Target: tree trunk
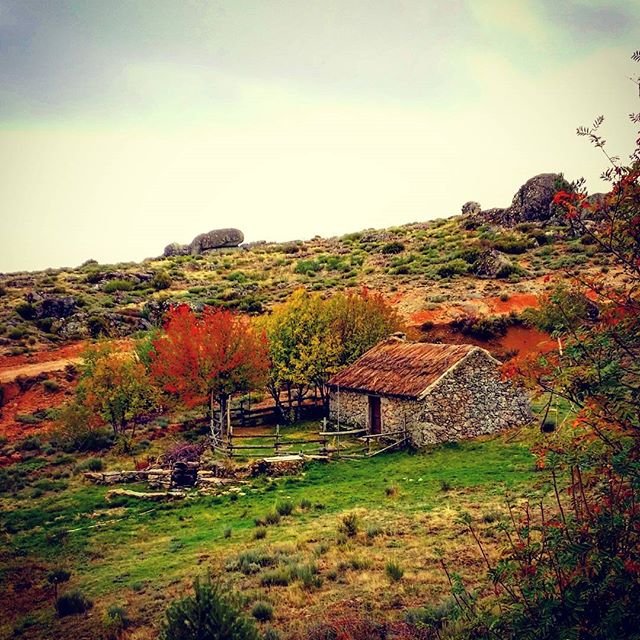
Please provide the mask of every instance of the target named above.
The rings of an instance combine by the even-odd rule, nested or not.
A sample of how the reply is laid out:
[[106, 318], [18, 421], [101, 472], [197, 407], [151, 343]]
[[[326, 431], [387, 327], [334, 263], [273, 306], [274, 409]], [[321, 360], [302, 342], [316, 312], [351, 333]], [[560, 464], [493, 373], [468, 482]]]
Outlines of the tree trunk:
[[215, 431], [215, 426], [214, 403], [214, 396], [213, 391], [210, 391], [209, 406], [210, 428], [212, 438], [214, 445], [217, 444], [217, 439]]

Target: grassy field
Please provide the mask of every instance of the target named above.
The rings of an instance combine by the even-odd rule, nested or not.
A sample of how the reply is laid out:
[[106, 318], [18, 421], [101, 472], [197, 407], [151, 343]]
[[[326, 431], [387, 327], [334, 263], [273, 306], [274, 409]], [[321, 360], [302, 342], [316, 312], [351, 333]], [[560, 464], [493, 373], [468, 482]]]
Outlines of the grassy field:
[[[2, 599], [13, 607], [1, 624], [5, 638], [21, 633], [24, 638], [94, 638], [100, 635], [101, 616], [109, 604], [124, 606], [134, 623], [130, 638], [155, 638], [167, 602], [186, 592], [193, 578], [210, 570], [243, 594], [248, 611], [255, 600], [266, 600], [274, 606], [273, 627], [294, 635], [313, 619], [346, 608], [400, 617], [403, 609], [441, 601], [449, 592], [437, 555], [440, 548], [452, 567], [476, 585], [483, 574], [480, 555], [457, 518], [462, 511], [471, 512], [494, 555], [502, 543], [495, 526], [506, 515], [505, 492], [509, 491], [516, 499], [541, 490], [527, 443], [500, 438], [441, 446], [424, 453], [398, 452], [362, 460], [310, 464], [301, 476], [276, 479], [256, 478], [223, 495], [203, 496], [193, 492], [186, 499], [165, 505], [127, 499], [105, 500], [106, 487], [96, 487], [69, 472], [77, 460], [69, 456], [36, 454], [21, 463], [25, 486], [1, 499], [4, 528], [1, 550], [3, 562]], [[69, 570], [73, 576], [60, 590], [80, 589], [96, 603], [90, 614], [58, 619], [53, 609], [53, 590], [46, 582], [46, 573], [57, 566]], [[397, 582], [387, 576], [387, 563], [397, 562], [405, 573]], [[355, 514], [355, 529], [345, 530], [344, 517]], [[267, 517], [280, 509], [285, 515]], [[257, 527], [264, 520], [279, 521]]]

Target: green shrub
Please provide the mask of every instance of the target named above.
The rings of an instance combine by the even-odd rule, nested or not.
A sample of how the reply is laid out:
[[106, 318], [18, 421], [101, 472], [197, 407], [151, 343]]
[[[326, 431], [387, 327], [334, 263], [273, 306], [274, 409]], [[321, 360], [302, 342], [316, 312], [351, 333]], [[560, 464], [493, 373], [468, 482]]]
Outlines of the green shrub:
[[43, 388], [48, 392], [52, 392], [50, 393], [56, 392], [60, 390], [60, 385], [57, 381], [48, 379], [43, 381]]
[[305, 498], [304, 498], [300, 501], [299, 505], [300, 509], [305, 511], [311, 509], [312, 505], [311, 501]]
[[261, 578], [261, 584], [264, 586], [288, 586], [292, 579], [290, 571], [283, 567], [277, 567], [279, 568], [264, 572]]
[[391, 561], [386, 564], [385, 571], [386, 574], [389, 579], [394, 582], [397, 582], [401, 580], [404, 574], [403, 568], [397, 563], [393, 561]]
[[443, 278], [447, 278], [456, 275], [463, 275], [469, 272], [470, 266], [468, 262], [462, 259], [458, 258], [449, 261], [436, 268], [436, 274]]
[[150, 282], [151, 287], [157, 291], [163, 290], [167, 289], [171, 287], [172, 281], [171, 276], [165, 270], [160, 270], [155, 272]]
[[294, 272], [298, 274], [305, 275], [310, 275], [314, 274], [322, 269], [322, 264], [316, 260], [310, 259], [308, 260], [299, 260], [294, 268]]
[[267, 525], [276, 525], [280, 522], [281, 518], [280, 513], [277, 511], [272, 511], [274, 512], [269, 512], [265, 517], [263, 522]]
[[505, 234], [504, 235], [496, 237], [491, 244], [494, 249], [510, 254], [521, 254], [527, 251], [530, 246], [530, 242], [527, 238], [515, 235]]
[[259, 540], [265, 539], [267, 534], [267, 531], [265, 527], [261, 526], [255, 530], [254, 535], [254, 539]]
[[130, 291], [134, 289], [134, 284], [131, 280], [115, 279], [109, 281], [104, 285], [103, 290], [107, 293], [111, 293], [119, 291]]
[[277, 513], [281, 516], [290, 516], [294, 509], [294, 504], [291, 500], [286, 500], [281, 502], [276, 505], [276, 509]]
[[42, 446], [40, 439], [38, 436], [33, 435], [26, 438], [19, 443], [16, 448], [23, 451], [31, 451], [40, 450]]
[[59, 617], [63, 617], [76, 614], [84, 613], [93, 607], [92, 601], [79, 591], [76, 590], [62, 595], [56, 599], [55, 608]]
[[93, 457], [94, 458], [89, 458], [78, 464], [74, 468], [74, 473], [80, 473], [86, 471], [98, 472], [103, 470], [104, 464], [102, 459]]
[[381, 253], [386, 254], [399, 254], [405, 250], [405, 245], [401, 242], [397, 241], [393, 241], [385, 244], [380, 249]]
[[261, 622], [269, 621], [273, 619], [273, 607], [269, 602], [259, 601], [254, 604], [251, 611], [251, 615], [257, 620]]
[[194, 583], [194, 595], [185, 597], [174, 602], [167, 608], [160, 635], [161, 640], [232, 640], [258, 640], [259, 634], [253, 622], [243, 614], [235, 596], [228, 594], [228, 590], [218, 583], [208, 579], [202, 582], [197, 578]]
[[105, 640], [118, 640], [122, 637], [122, 633], [130, 624], [125, 608], [115, 605], [110, 605], [103, 616], [102, 620], [104, 631], [104, 636]]

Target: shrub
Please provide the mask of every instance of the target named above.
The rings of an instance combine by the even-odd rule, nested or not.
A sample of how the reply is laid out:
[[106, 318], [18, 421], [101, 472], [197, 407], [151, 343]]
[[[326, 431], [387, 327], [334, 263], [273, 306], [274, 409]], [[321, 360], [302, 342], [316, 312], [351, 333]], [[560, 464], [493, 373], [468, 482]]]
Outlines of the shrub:
[[394, 484], [395, 485], [390, 485], [386, 487], [385, 488], [385, 492], [386, 496], [390, 497], [394, 497], [398, 495], [399, 491], [399, 487], [398, 486]]
[[359, 526], [359, 520], [356, 514], [352, 513], [343, 516], [342, 523], [340, 528], [347, 536], [352, 537], [356, 536], [358, 532]]
[[26, 438], [16, 446], [17, 449], [25, 451], [33, 451], [41, 449], [42, 444], [38, 436], [33, 435]]
[[300, 501], [299, 506], [301, 510], [307, 510], [311, 509], [312, 505], [311, 501], [305, 498], [304, 498]]
[[384, 254], [397, 254], [403, 252], [405, 249], [405, 245], [401, 242], [397, 241], [394, 241], [384, 244], [380, 250]]
[[76, 590], [63, 595], [57, 598], [55, 605], [59, 617], [63, 617], [76, 614], [84, 613], [92, 608], [93, 604], [86, 596], [79, 591]]
[[55, 392], [60, 390], [60, 385], [57, 381], [48, 379], [43, 381], [43, 386], [46, 392]]
[[251, 615], [257, 620], [261, 622], [270, 621], [273, 617], [273, 607], [269, 602], [259, 601], [254, 604], [251, 611]]
[[403, 568], [397, 563], [393, 561], [391, 561], [386, 564], [385, 571], [386, 574], [389, 579], [394, 582], [397, 582], [401, 580], [404, 574]]
[[102, 459], [93, 457], [94, 458], [89, 458], [78, 464], [74, 468], [74, 473], [80, 473], [86, 471], [98, 472], [103, 470], [104, 464]]
[[163, 640], [199, 640], [205, 638], [209, 640], [258, 640], [259, 636], [254, 623], [242, 613], [235, 596], [231, 595], [217, 582], [213, 582], [208, 578], [202, 582], [197, 578], [194, 583], [194, 595], [177, 600], [168, 607], [165, 613], [166, 618], [159, 637]]
[[161, 270], [156, 272], [150, 281], [151, 286], [157, 291], [167, 289], [171, 287], [172, 281], [170, 276], [165, 270]]
[[265, 527], [261, 526], [255, 530], [254, 535], [254, 539], [259, 540], [265, 539], [267, 534], [267, 531]]
[[287, 500], [277, 504], [276, 509], [278, 514], [282, 516], [290, 516], [294, 509], [294, 502]]
[[529, 247], [529, 241], [527, 238], [515, 235], [505, 234], [497, 237], [492, 243], [493, 248], [499, 251], [510, 254], [521, 254], [527, 251]]
[[261, 584], [264, 586], [288, 586], [292, 579], [290, 571], [289, 571], [283, 567], [277, 567], [279, 568], [264, 572], [261, 578]]
[[379, 525], [373, 524], [372, 524], [368, 526], [366, 530], [366, 534], [367, 538], [371, 540], [378, 536], [382, 533], [382, 529]]
[[167, 451], [162, 457], [164, 464], [173, 464], [177, 462], [198, 462], [204, 451], [205, 447], [204, 443], [197, 444], [179, 443]]
[[119, 640], [123, 631], [129, 626], [130, 622], [124, 608], [116, 605], [110, 605], [104, 615], [102, 620], [104, 631], [105, 640]]
[[18, 315], [25, 320], [31, 320], [35, 318], [37, 314], [37, 311], [34, 305], [28, 302], [22, 302], [16, 304], [15, 310]]
[[272, 511], [274, 512], [270, 512], [265, 516], [264, 520], [264, 524], [269, 525], [275, 525], [279, 523], [281, 519], [280, 513], [277, 511]]
[[469, 272], [470, 266], [467, 261], [458, 258], [449, 261], [439, 266], [436, 270], [437, 275], [443, 278], [447, 278], [456, 275], [463, 275]]
[[444, 492], [448, 492], [452, 489], [452, 485], [447, 481], [445, 480], [441, 480], [440, 483], [440, 490]]
[[119, 291], [130, 291], [134, 289], [134, 284], [131, 280], [115, 279], [107, 282], [104, 286], [104, 291], [107, 293], [111, 293]]

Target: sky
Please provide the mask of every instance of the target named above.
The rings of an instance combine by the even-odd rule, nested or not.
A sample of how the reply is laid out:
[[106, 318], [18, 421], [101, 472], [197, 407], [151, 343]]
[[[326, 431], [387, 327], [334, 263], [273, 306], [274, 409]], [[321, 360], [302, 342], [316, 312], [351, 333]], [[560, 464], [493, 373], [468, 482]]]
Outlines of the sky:
[[638, 47], [639, 2], [587, 0], [0, 0], [0, 273], [77, 265], [90, 258], [108, 264], [160, 255], [167, 243], [188, 243], [196, 234], [222, 227], [240, 227], [247, 241], [308, 239], [455, 215], [466, 200], [477, 200], [485, 208], [508, 205], [519, 185], [540, 172], [562, 172], [570, 179], [585, 177], [591, 192], [601, 191], [605, 158], [574, 131], [604, 113], [603, 130], [612, 154], [630, 154], [636, 136], [627, 114], [638, 109], [638, 92], [628, 79], [640, 70], [629, 58]]

